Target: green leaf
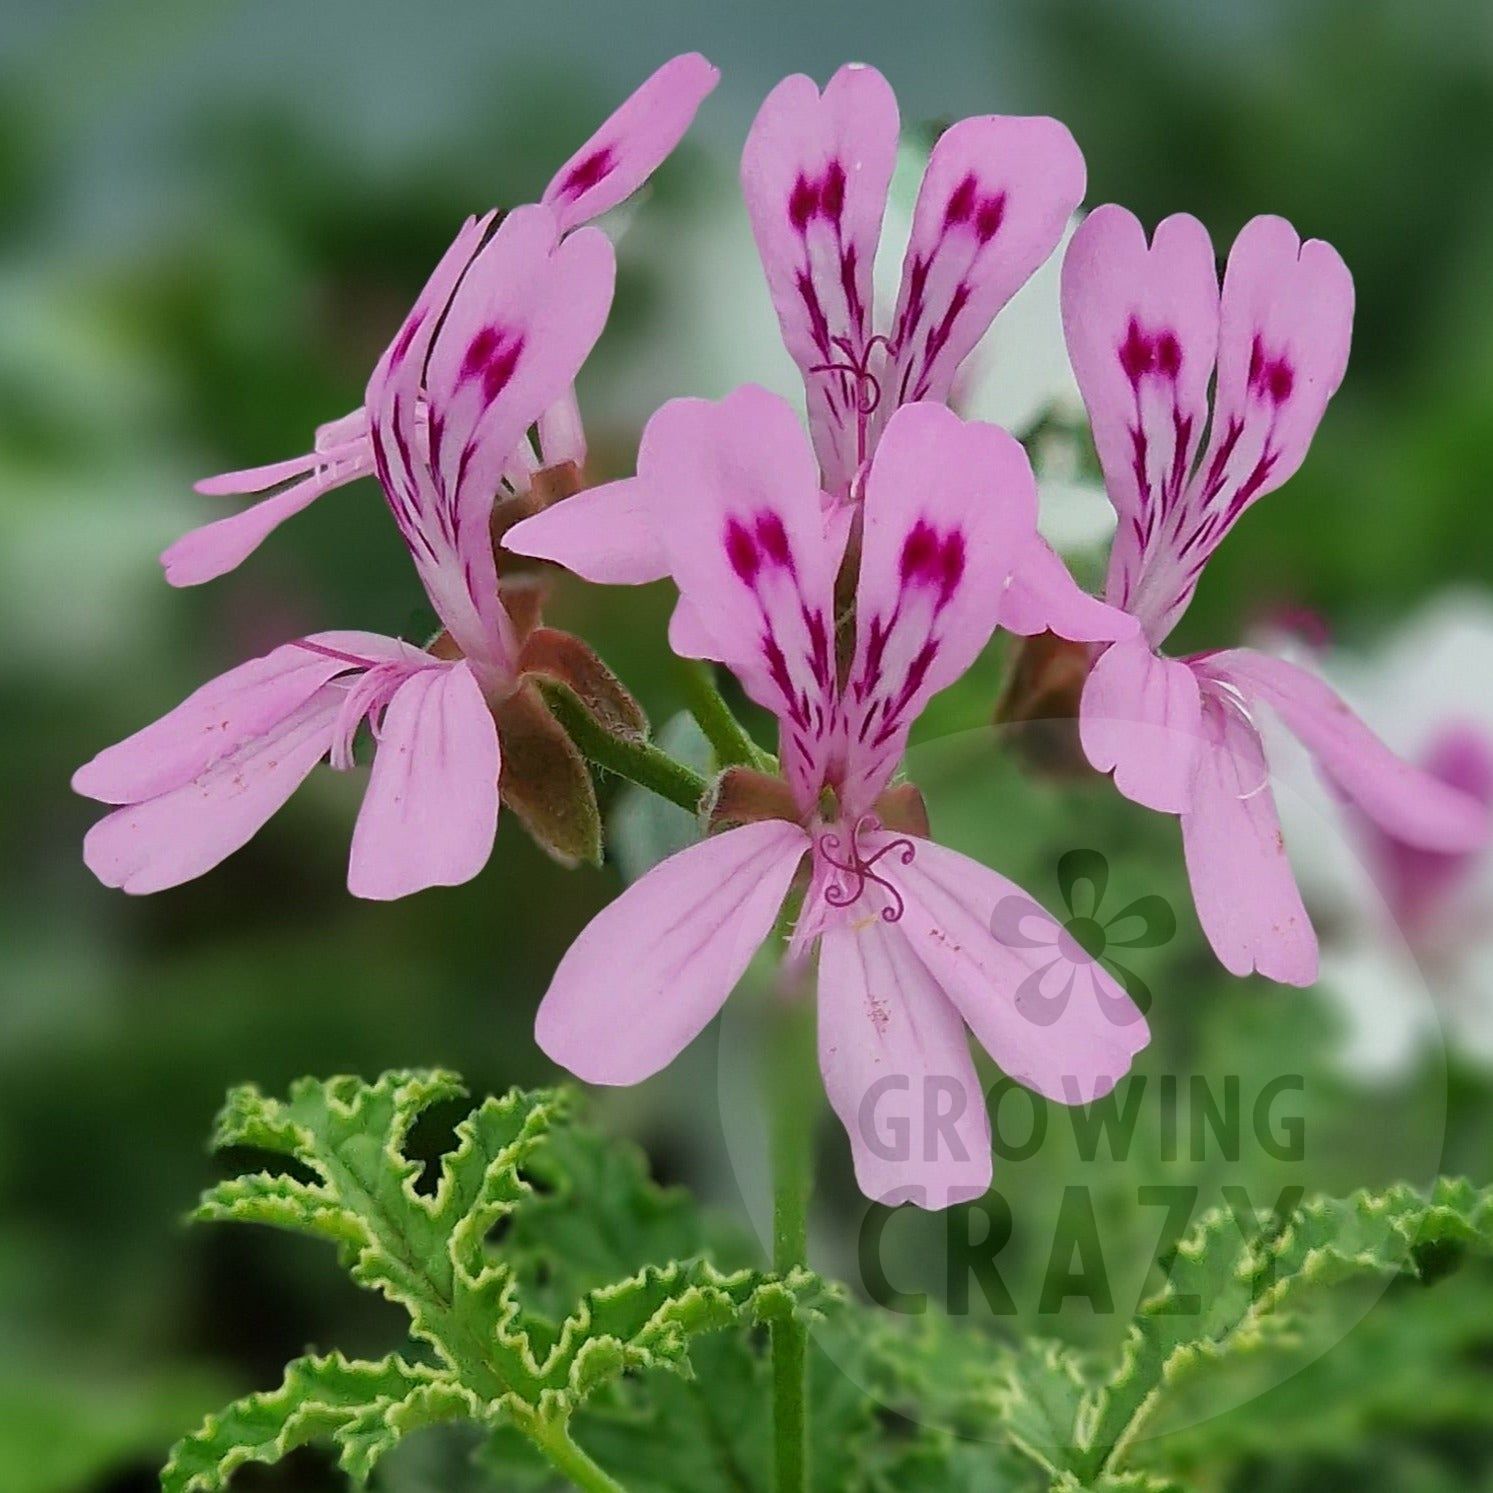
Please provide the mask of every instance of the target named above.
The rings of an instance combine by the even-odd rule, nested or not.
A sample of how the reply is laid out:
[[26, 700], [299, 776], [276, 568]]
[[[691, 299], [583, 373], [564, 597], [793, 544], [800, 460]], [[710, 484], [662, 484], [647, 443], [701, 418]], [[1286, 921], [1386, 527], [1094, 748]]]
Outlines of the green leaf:
[[1013, 1367], [1003, 1396], [1014, 1443], [1063, 1488], [1124, 1487], [1123, 1478], [1140, 1476], [1121, 1467], [1138, 1433], [1165, 1396], [1200, 1372], [1227, 1359], [1288, 1345], [1293, 1337], [1298, 1298], [1354, 1278], [1398, 1277], [1432, 1281], [1465, 1253], [1493, 1253], [1493, 1191], [1442, 1179], [1427, 1196], [1403, 1184], [1380, 1193], [1360, 1192], [1343, 1199], [1309, 1199], [1284, 1220], [1267, 1219], [1246, 1233], [1226, 1209], [1205, 1215], [1174, 1250], [1164, 1288], [1143, 1304], [1130, 1328], [1116, 1369], [1087, 1388], [1077, 1360], [1058, 1349], [1027, 1353]]
[[218, 1493], [238, 1467], [250, 1462], [275, 1463], [295, 1448], [329, 1437], [338, 1450], [340, 1465], [360, 1482], [365, 1480], [380, 1456], [410, 1430], [444, 1421], [481, 1417], [483, 1406], [451, 1376], [391, 1355], [377, 1363], [353, 1361], [336, 1354], [294, 1360], [277, 1390], [249, 1395], [206, 1419], [200, 1429], [177, 1444], [161, 1476], [163, 1493]]
[[[239, 1176], [207, 1190], [194, 1216], [207, 1221], [251, 1221], [332, 1241], [353, 1279], [406, 1310], [411, 1335], [434, 1354], [434, 1362], [350, 1363], [339, 1357], [300, 1359], [276, 1391], [248, 1396], [209, 1421], [177, 1447], [163, 1480], [168, 1493], [212, 1493], [241, 1462], [272, 1461], [313, 1439], [331, 1439], [344, 1469], [360, 1480], [406, 1432], [447, 1420], [515, 1428], [568, 1476], [590, 1465], [565, 1428], [582, 1403], [626, 1375], [661, 1369], [688, 1375], [691, 1339], [705, 1333], [816, 1312], [826, 1290], [807, 1270], [778, 1276], [689, 1257], [606, 1271], [566, 1295], [529, 1302], [522, 1287], [560, 1214], [555, 1199], [585, 1210], [587, 1181], [606, 1173], [617, 1205], [677, 1223], [684, 1205], [653, 1187], [629, 1149], [610, 1160], [600, 1139], [565, 1146], [571, 1106], [564, 1094], [512, 1092], [483, 1102], [459, 1124], [432, 1186], [421, 1187], [423, 1167], [404, 1150], [411, 1129], [428, 1107], [464, 1093], [454, 1074], [432, 1071], [388, 1073], [371, 1085], [349, 1077], [298, 1081], [283, 1101], [248, 1087], [233, 1090], [217, 1122], [217, 1144], [273, 1152], [304, 1169], [310, 1179], [265, 1171]], [[693, 1245], [692, 1231], [669, 1226], [645, 1242]], [[516, 1245], [500, 1251], [489, 1242], [501, 1223]], [[566, 1178], [567, 1156], [587, 1173], [574, 1184]], [[547, 1195], [536, 1195], [530, 1177], [544, 1180]]]

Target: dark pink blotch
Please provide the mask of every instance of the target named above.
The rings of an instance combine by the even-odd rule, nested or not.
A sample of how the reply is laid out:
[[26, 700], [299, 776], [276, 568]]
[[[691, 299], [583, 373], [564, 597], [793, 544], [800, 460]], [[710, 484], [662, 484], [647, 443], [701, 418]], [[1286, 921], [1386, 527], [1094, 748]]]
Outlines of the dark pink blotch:
[[600, 147], [578, 162], [567, 174], [560, 188], [561, 195], [574, 199], [595, 186], [611, 172], [615, 163], [611, 147]]

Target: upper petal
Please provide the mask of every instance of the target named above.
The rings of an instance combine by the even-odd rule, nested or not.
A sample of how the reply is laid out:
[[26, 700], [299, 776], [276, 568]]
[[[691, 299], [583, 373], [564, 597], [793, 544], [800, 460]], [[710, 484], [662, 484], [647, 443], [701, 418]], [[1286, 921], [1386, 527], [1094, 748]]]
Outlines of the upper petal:
[[1197, 680], [1189, 664], [1157, 655], [1141, 636], [1109, 646], [1094, 665], [1084, 686], [1080, 709], [1080, 739], [1089, 762], [1100, 772], [1113, 771], [1116, 787], [1131, 800], [1161, 812], [1182, 813], [1188, 805], [1200, 734], [1200, 694]]
[[667, 555], [655, 535], [637, 478], [615, 481], [575, 494], [518, 523], [503, 536], [503, 547], [517, 554], [550, 561], [595, 584], [636, 585], [658, 580], [669, 574]]
[[[1184, 499], [1192, 464], [1203, 437], [1219, 335], [1219, 291], [1211, 241], [1202, 223], [1183, 213], [1161, 221], [1149, 246], [1140, 222], [1122, 207], [1107, 205], [1093, 211], [1076, 230], [1063, 263], [1061, 298], [1067, 350], [1088, 412], [1109, 495], [1119, 521], [1111, 557], [1108, 600], [1142, 614], [1137, 593], [1144, 559], [1157, 549], [1170, 546], [1176, 525], [1185, 519]], [[1163, 636], [1159, 608], [1143, 617], [1154, 643]]]
[[838, 492], [847, 486], [864, 456], [869, 386], [860, 375], [867, 369], [873, 318], [872, 272], [897, 150], [899, 119], [895, 97], [884, 77], [873, 68], [851, 64], [839, 69], [821, 94], [811, 78], [795, 74], [778, 83], [761, 106], [747, 138], [741, 168], [743, 194], [784, 340], [805, 378], [812, 433], [827, 487]]
[[589, 1083], [634, 1084], [660, 1070], [701, 1031], [726, 999], [770, 930], [809, 840], [802, 828], [782, 821], [761, 821], [703, 841], [667, 859], [627, 889], [590, 922], [561, 961], [536, 1017], [535, 1039], [549, 1057]]
[[422, 386], [421, 345], [431, 318], [421, 303], [371, 381], [368, 398], [378, 475], [434, 605], [468, 657], [509, 655], [512, 644], [497, 596], [488, 517], [499, 485], [526, 433], [566, 392], [604, 325], [613, 292], [614, 258], [609, 242], [595, 229], [573, 233], [557, 246], [556, 220], [546, 207], [532, 206], [513, 211], [473, 259], [452, 293], [422, 372], [429, 417], [424, 429], [416, 422], [416, 402]]
[[847, 740], [845, 793], [851, 817], [867, 810], [900, 760], [911, 725], [930, 697], [960, 677], [983, 649], [995, 627], [1019, 542], [1034, 530], [1036, 498], [1031, 468], [1019, 443], [995, 426], [965, 421], [940, 404], [920, 403], [897, 410], [877, 449], [866, 484], [861, 562], [857, 590], [857, 647], [843, 693]]
[[824, 934], [820, 948], [818, 987], [818, 1051], [827, 1095], [850, 1140], [858, 1185], [866, 1196], [890, 1207], [905, 1201], [930, 1209], [949, 1207], [985, 1193], [991, 1178], [991, 1136], [984, 1095], [969, 1052], [963, 1020], [899, 931], [876, 917], [863, 926], [842, 925]]
[[615, 206], [639, 188], [674, 150], [691, 124], [702, 101], [716, 87], [720, 72], [697, 52], [676, 56], [655, 71], [563, 166], [546, 189], [541, 201], [553, 210], [562, 233], [568, 232]]
[[407, 646], [376, 634], [346, 631], [314, 634], [303, 643], [290, 643], [236, 667], [201, 686], [167, 714], [126, 739], [100, 752], [72, 776], [74, 791], [103, 802], [124, 804], [142, 801], [188, 784], [215, 763], [252, 744], [296, 712], [331, 679], [365, 664], [404, 656]]
[[464, 662], [451, 666], [437, 665], [416, 671], [393, 695], [383, 715], [371, 774], [352, 840], [348, 884], [353, 895], [380, 900], [392, 899], [435, 885], [459, 885], [478, 873], [491, 854], [498, 814], [499, 741], [492, 714], [469, 667]]
[[643, 434], [637, 474], [654, 527], [690, 615], [712, 642], [708, 655], [729, 664], [753, 700], [775, 713], [782, 727], [784, 767], [806, 807], [820, 788], [836, 729], [832, 594], [841, 553], [825, 530], [815, 462], [793, 410], [785, 401], [755, 386], [745, 386], [718, 403], [693, 399], [673, 400], [654, 415]]
[[1082, 155], [1067, 128], [1051, 118], [985, 116], [965, 119], [944, 132], [933, 149], [917, 202], [890, 339], [891, 356], [878, 414], [883, 421], [903, 402], [947, 399], [957, 369], [989, 327], [998, 312], [1054, 250], [1085, 191], [1086, 174]]
[[1205, 695], [1202, 719], [1203, 740], [1196, 760], [1190, 804], [1181, 821], [1185, 860], [1199, 920], [1219, 961], [1234, 975], [1248, 975], [1253, 969], [1270, 979], [1298, 986], [1312, 985], [1317, 975], [1317, 943], [1286, 854], [1261, 740], [1236, 703], [1210, 690]]
[[1236, 649], [1209, 656], [1200, 666], [1239, 690], [1250, 701], [1264, 701], [1303, 744], [1335, 784], [1387, 833], [1410, 845], [1445, 852], [1472, 850], [1485, 843], [1488, 835], [1487, 815], [1478, 800], [1397, 756], [1353, 713], [1331, 688], [1303, 668], [1252, 650]]
[[1012, 882], [967, 857], [927, 841], [917, 841], [915, 860], [895, 873], [907, 903], [900, 926], [916, 954], [949, 997], [983, 1046], [1008, 1075], [1052, 1100], [1072, 1104], [1100, 1097], [1114, 1086], [1150, 1038], [1145, 1019], [1125, 992], [1098, 964], [1085, 965], [1082, 978], [1070, 980], [1066, 996], [1044, 998], [1039, 987], [1053, 957], [1051, 948], [1007, 945], [994, 932], [1002, 904], [1019, 905], [1028, 926], [1034, 917], [1031, 899]]

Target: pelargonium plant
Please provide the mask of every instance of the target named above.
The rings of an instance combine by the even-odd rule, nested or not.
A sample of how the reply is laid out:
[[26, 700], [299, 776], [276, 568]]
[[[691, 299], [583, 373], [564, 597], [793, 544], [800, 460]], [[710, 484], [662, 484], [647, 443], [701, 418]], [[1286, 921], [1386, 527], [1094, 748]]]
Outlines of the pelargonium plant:
[[[812, 1015], [824, 1091], [848, 1134], [857, 1183], [870, 1200], [940, 1209], [984, 1194], [992, 1180], [991, 1131], [967, 1033], [1011, 1079], [1062, 1105], [1084, 1105], [1111, 1090], [1150, 1038], [1146, 1018], [1103, 964], [1050, 1000], [1041, 987], [1065, 926], [1004, 876], [941, 844], [902, 761], [919, 714], [1005, 630], [1060, 649], [1082, 686], [1081, 745], [1130, 799], [1180, 818], [1187, 866], [1205, 933], [1228, 969], [1303, 984], [1315, 976], [1315, 940], [1284, 855], [1258, 723], [1268, 709], [1306, 744], [1336, 788], [1399, 843], [1446, 855], [1471, 851], [1487, 829], [1481, 802], [1391, 754], [1324, 685], [1295, 666], [1240, 648], [1173, 659], [1161, 651], [1214, 550], [1246, 509], [1296, 470], [1347, 364], [1353, 285], [1338, 255], [1270, 217], [1241, 232], [1219, 291], [1208, 233], [1191, 217], [1168, 218], [1150, 239], [1121, 207], [1098, 208], [1074, 234], [1063, 267], [1063, 324], [1119, 527], [1103, 599], [1085, 593], [1038, 534], [1036, 484], [1020, 443], [955, 409], [959, 370], [1008, 300], [1053, 252], [1085, 193], [1084, 159], [1053, 119], [983, 116], [949, 126], [929, 155], [893, 307], [876, 306], [872, 278], [900, 130], [895, 96], [874, 68], [844, 67], [823, 89], [796, 75], [768, 95], [745, 141], [744, 202], [807, 412], [750, 385], [720, 401], [672, 400], [647, 422], [634, 476], [592, 487], [574, 380], [604, 330], [613, 294], [614, 250], [594, 220], [637, 190], [678, 144], [718, 75], [700, 56], [663, 66], [561, 167], [539, 202], [467, 220], [372, 371], [361, 408], [319, 426], [309, 455], [205, 480], [200, 492], [259, 500], [182, 537], [161, 557], [170, 583], [195, 586], [242, 565], [282, 522], [353, 479], [375, 477], [441, 629], [419, 641], [360, 631], [317, 631], [234, 668], [76, 772], [75, 789], [112, 807], [83, 845], [99, 879], [133, 894], [161, 891], [208, 872], [254, 834], [316, 766], [372, 761], [347, 870], [352, 894], [382, 900], [472, 879], [492, 855], [501, 809], [566, 865], [602, 860], [597, 773], [625, 779], [698, 815], [698, 837], [604, 907], [562, 958], [535, 1020], [538, 1047], [587, 1084], [637, 1084], [703, 1031], [764, 947], [790, 1035]], [[298, 1359], [281, 1390], [245, 1401], [177, 1448], [167, 1487], [218, 1488], [236, 1465], [327, 1435], [357, 1476], [410, 1428], [452, 1418], [513, 1429], [580, 1487], [621, 1487], [570, 1437], [570, 1417], [624, 1371], [683, 1366], [690, 1335], [743, 1322], [771, 1325], [775, 1486], [805, 1487], [807, 1322], [826, 1305], [804, 1261], [808, 1126], [781, 1125], [772, 1273], [664, 1263], [590, 1293], [562, 1324], [532, 1318], [484, 1237], [528, 1197], [527, 1158], [566, 1101], [535, 1095], [488, 1102], [463, 1124], [433, 1196], [417, 1191], [401, 1146], [421, 1109], [458, 1091], [448, 1075], [304, 1083], [284, 1103], [240, 1090], [220, 1122], [220, 1140], [291, 1156], [311, 1180], [262, 1174], [215, 1188], [202, 1213], [294, 1227], [335, 1240], [358, 1278], [408, 1308], [419, 1359]], [[542, 605], [556, 566], [605, 586], [671, 579], [679, 594], [668, 634], [715, 762], [704, 775], [655, 744], [640, 707], [589, 642], [544, 625]], [[1112, 1470], [1094, 1427], [1125, 1425], [1113, 1385], [1081, 1417], [1065, 1488]], [[1460, 1195], [1404, 1214], [1481, 1239], [1487, 1210]], [[717, 685], [717, 664], [778, 724], [772, 749], [751, 737]], [[865, 1130], [867, 1103], [884, 1094], [905, 1142], [893, 1156]]]

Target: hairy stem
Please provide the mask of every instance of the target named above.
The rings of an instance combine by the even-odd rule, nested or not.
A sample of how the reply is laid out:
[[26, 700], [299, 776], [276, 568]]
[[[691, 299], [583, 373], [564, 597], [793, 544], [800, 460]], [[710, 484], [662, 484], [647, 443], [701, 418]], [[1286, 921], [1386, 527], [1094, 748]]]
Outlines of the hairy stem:
[[623, 1487], [592, 1460], [572, 1439], [565, 1424], [557, 1421], [547, 1421], [529, 1411], [517, 1421], [519, 1426], [543, 1453], [552, 1466], [578, 1488], [590, 1493], [625, 1493]]
[[[807, 1212], [811, 1188], [814, 1114], [806, 1098], [813, 1086], [812, 1004], [789, 997], [775, 1015], [777, 1022], [768, 1082], [772, 1114], [773, 1226], [773, 1269], [781, 1275], [807, 1263]], [[775, 1322], [771, 1330], [773, 1400], [774, 1484], [775, 1493], [802, 1493], [807, 1485], [807, 1329], [802, 1322], [792, 1318]]]
[[716, 685], [713, 666], [706, 661], [680, 660], [679, 673], [687, 707], [711, 745], [722, 768], [737, 765], [763, 769], [771, 763], [771, 757], [759, 748], [731, 710]]
[[538, 682], [549, 709], [589, 762], [659, 795], [692, 813], [697, 810], [708, 786], [706, 778], [646, 741], [619, 736], [607, 731], [569, 689], [552, 681]]

